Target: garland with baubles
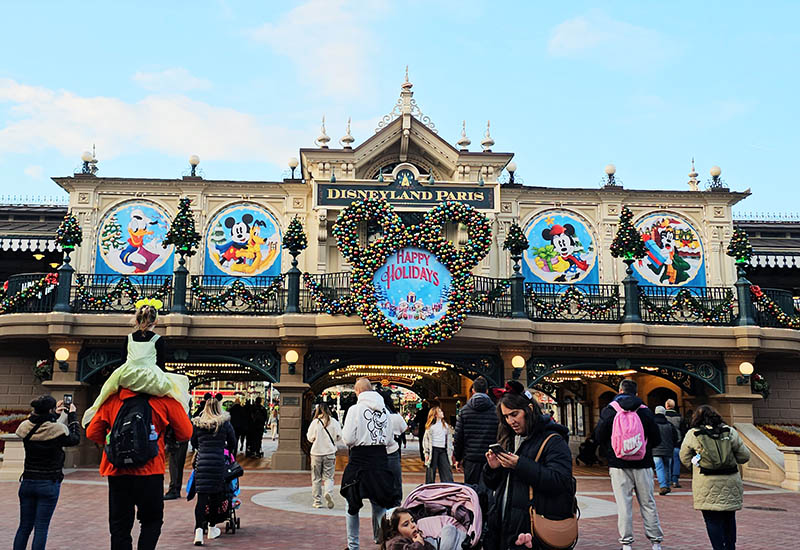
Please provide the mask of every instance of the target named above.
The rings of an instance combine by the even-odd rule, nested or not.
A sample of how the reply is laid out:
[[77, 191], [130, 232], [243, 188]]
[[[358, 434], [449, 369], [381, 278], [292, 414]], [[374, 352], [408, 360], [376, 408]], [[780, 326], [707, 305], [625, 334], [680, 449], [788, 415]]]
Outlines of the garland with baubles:
[[763, 291], [758, 285], [751, 285], [750, 288], [754, 303], [776, 320], [778, 324], [785, 328], [800, 329], [800, 317], [787, 314], [781, 307], [768, 296]]
[[510, 289], [511, 281], [507, 279], [501, 279], [496, 287], [486, 292], [475, 292], [473, 295], [473, 307], [480, 307], [481, 304], [492, 304], [504, 295]]
[[169, 245], [174, 245], [178, 254], [182, 256], [192, 256], [197, 253], [197, 248], [201, 241], [201, 235], [196, 231], [194, 216], [191, 209], [191, 199], [187, 197], [182, 197], [179, 202], [178, 212], [171, 224], [162, 244], [165, 247]]
[[737, 264], [749, 264], [753, 253], [753, 249], [748, 236], [744, 230], [736, 228], [728, 245], [726, 253], [729, 256], [734, 258]]
[[332, 299], [328, 298], [320, 284], [308, 273], [303, 273], [303, 280], [305, 288], [308, 290], [312, 301], [320, 305], [321, 309], [326, 313], [333, 315], [341, 314], [347, 316], [353, 315], [356, 311], [350, 294], [340, 299]]
[[209, 294], [204, 291], [198, 276], [191, 276], [191, 289], [194, 297], [199, 303], [200, 309], [220, 310], [225, 309], [230, 304], [237, 308], [237, 303], [250, 307], [269, 305], [283, 288], [284, 275], [277, 276], [263, 291], [253, 291], [252, 286], [239, 279], [237, 279], [218, 294]]
[[[141, 294], [127, 276], [119, 279], [115, 284], [112, 289], [102, 296], [98, 296], [92, 295], [87, 285], [86, 276], [79, 273], [76, 277], [76, 296], [81, 306], [81, 309], [92, 310], [105, 310], [110, 309], [115, 302], [119, 302], [122, 297], [127, 297], [132, 309], [134, 303], [140, 299]], [[145, 297], [151, 300], [159, 300], [166, 301], [172, 290], [172, 280], [168, 277], [156, 291]]]
[[71, 213], [67, 213], [57, 229], [55, 241], [64, 250], [69, 251], [82, 244], [82, 231], [76, 217]]
[[699, 318], [708, 323], [718, 323], [726, 321], [735, 306], [735, 299], [732, 291], [727, 289], [721, 302], [712, 308], [706, 308], [688, 288], [683, 288], [678, 291], [671, 302], [664, 306], [660, 306], [653, 302], [651, 298], [645, 294], [645, 290], [640, 288], [640, 298], [647, 311], [658, 321], [665, 321], [682, 315], [683, 311], [688, 311], [695, 317]]
[[302, 224], [296, 215], [291, 221], [284, 235], [282, 243], [282, 247], [293, 252], [299, 252], [307, 248], [307, 237], [304, 231]]
[[12, 313], [20, 306], [30, 300], [35, 298], [39, 298], [50, 289], [56, 287], [58, 283], [58, 273], [49, 273], [29, 286], [12, 295], [4, 297], [0, 302], [0, 314]]
[[[449, 338], [460, 329], [473, 302], [474, 283], [470, 272], [487, 254], [491, 245], [491, 233], [489, 221], [485, 216], [470, 206], [452, 201], [439, 204], [427, 212], [421, 224], [406, 227], [387, 200], [370, 200], [354, 202], [340, 213], [332, 231], [342, 255], [353, 267], [351, 275], [351, 294], [349, 298], [336, 304], [324, 299], [319, 302], [327, 314], [344, 313], [351, 310], [361, 316], [365, 325], [373, 335], [383, 340], [405, 348], [423, 348]], [[410, 329], [391, 321], [378, 308], [373, 283], [374, 272], [385, 264], [391, 254], [404, 247], [417, 247], [431, 252], [449, 271], [452, 279], [446, 314], [436, 322], [427, 326]], [[468, 240], [459, 250], [454, 243], [443, 236], [443, 228], [446, 222], [461, 223], [467, 227]], [[360, 224], [375, 221], [381, 227], [381, 234], [370, 244], [362, 248], [359, 240]], [[321, 298], [321, 290], [306, 278], [306, 286], [315, 297]]]
[[632, 224], [633, 213], [627, 206], [623, 206], [619, 218], [619, 227], [610, 247], [612, 257], [629, 260], [642, 259], [647, 253], [646, 248], [639, 232]]
[[556, 301], [550, 302], [540, 299], [535, 291], [529, 291], [526, 296], [530, 303], [531, 307], [537, 311], [539, 316], [546, 317], [557, 317], [567, 313], [573, 316], [579, 314], [591, 317], [603, 316], [619, 307], [620, 297], [618, 288], [613, 288], [611, 296], [599, 304], [593, 304], [587, 295], [574, 286], [570, 286], [566, 291], [559, 295]]
[[53, 366], [51, 362], [46, 359], [41, 359], [43, 360], [38, 360], [32, 370], [32, 373], [35, 379], [39, 380], [41, 382], [52, 379], [53, 371]]
[[521, 227], [515, 222], [510, 225], [509, 231], [503, 245], [503, 249], [508, 250], [514, 256], [520, 256], [529, 248], [529, 242], [527, 238], [524, 234]]

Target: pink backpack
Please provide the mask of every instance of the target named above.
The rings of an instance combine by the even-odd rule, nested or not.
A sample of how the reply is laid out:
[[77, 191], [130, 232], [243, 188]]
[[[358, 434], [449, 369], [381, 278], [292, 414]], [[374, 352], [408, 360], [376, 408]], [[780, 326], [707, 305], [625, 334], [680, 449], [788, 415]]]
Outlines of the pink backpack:
[[[630, 411], [623, 409], [617, 401], [613, 401], [609, 404], [616, 412], [612, 428], [611, 444], [616, 457], [622, 460], [627, 460], [632, 461], [645, 459], [647, 440], [644, 432], [644, 428], [640, 418], [636, 410]], [[639, 408], [646, 408], [642, 403]]]

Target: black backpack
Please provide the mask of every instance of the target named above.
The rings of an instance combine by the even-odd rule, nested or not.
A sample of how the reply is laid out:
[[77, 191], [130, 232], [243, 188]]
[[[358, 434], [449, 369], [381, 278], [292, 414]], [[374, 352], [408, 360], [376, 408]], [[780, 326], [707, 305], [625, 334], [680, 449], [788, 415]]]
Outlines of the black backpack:
[[108, 461], [117, 468], [136, 468], [144, 465], [159, 454], [158, 436], [152, 423], [152, 412], [149, 402], [149, 395], [141, 395], [125, 400], [117, 415], [107, 439], [105, 450]]

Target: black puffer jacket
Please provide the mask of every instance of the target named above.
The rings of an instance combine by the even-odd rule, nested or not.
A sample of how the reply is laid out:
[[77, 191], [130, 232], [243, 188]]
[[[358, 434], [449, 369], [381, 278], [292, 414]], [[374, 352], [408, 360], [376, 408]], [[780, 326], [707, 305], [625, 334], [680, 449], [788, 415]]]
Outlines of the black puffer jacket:
[[611, 438], [614, 419], [617, 413], [610, 404], [601, 411], [600, 419], [595, 430], [595, 438], [599, 445], [604, 446], [607, 450], [607, 459], [609, 467], [625, 469], [648, 468], [653, 468], [654, 464], [652, 456], [652, 449], [660, 444], [660, 431], [656, 425], [653, 412], [648, 408], [639, 408], [644, 403], [637, 395], [620, 394], [615, 398], [623, 410], [636, 411], [642, 423], [647, 443], [645, 457], [641, 460], [624, 460], [617, 458], [611, 445]]
[[[534, 427], [532, 435], [522, 443], [516, 454], [520, 457], [515, 469], [491, 469], [488, 464], [484, 466], [483, 478], [488, 488], [494, 491], [493, 503], [488, 512], [488, 525], [489, 531], [484, 539], [486, 550], [505, 550], [509, 548], [517, 548], [514, 543], [520, 533], [530, 533], [530, 522], [529, 509], [532, 503], [529, 498], [529, 488], [533, 487], [536, 512], [550, 519], [565, 519], [574, 515], [576, 483], [572, 473], [572, 456], [567, 442], [568, 434], [567, 428], [552, 421], [549, 416], [543, 415]], [[556, 433], [559, 437], [552, 438], [545, 448], [539, 461], [535, 463], [535, 458], [544, 439], [551, 433]], [[509, 485], [505, 511], [500, 513], [507, 481]]]
[[488, 395], [483, 393], [475, 393], [467, 402], [461, 410], [456, 422], [454, 438], [454, 456], [457, 461], [467, 460], [478, 462], [485, 462], [485, 454], [488, 450], [489, 446], [497, 441], [497, 435], [498, 419], [494, 403]]
[[58, 417], [49, 415], [43, 416], [33, 414], [26, 420], [22, 422], [16, 431], [16, 435], [24, 439], [37, 425], [38, 427], [28, 440], [24, 442], [25, 454], [24, 470], [22, 478], [29, 480], [43, 480], [62, 481], [65, 456], [63, 448], [78, 445], [80, 441], [79, 424], [75, 413], [68, 413], [67, 418], [67, 424], [58, 421]]
[[213, 427], [205, 426], [200, 418], [196, 418], [192, 421], [195, 425], [192, 440], [192, 446], [198, 451], [194, 462], [195, 474], [194, 482], [196, 492], [213, 494], [222, 492], [224, 488], [224, 474], [225, 466], [224, 449], [226, 448], [235, 455], [237, 444], [235, 433], [229, 421], [229, 415], [225, 413], [226, 421], [215, 434]]
[[674, 448], [676, 447], [676, 443], [680, 438], [679, 432], [664, 414], [655, 414], [655, 422], [659, 430], [661, 440], [659, 444], [652, 449], [653, 456], [660, 457], [672, 457]]

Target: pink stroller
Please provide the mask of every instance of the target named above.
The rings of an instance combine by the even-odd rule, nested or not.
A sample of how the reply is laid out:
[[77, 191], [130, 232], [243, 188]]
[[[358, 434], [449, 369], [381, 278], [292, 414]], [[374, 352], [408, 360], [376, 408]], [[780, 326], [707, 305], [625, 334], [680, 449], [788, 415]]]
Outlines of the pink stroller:
[[403, 507], [408, 509], [414, 518], [423, 536], [438, 538], [444, 525], [450, 524], [468, 533], [462, 547], [473, 549], [480, 546], [483, 522], [483, 516], [478, 495], [475, 490], [468, 486], [455, 483], [435, 483], [420, 486], [413, 490], [405, 499]]

